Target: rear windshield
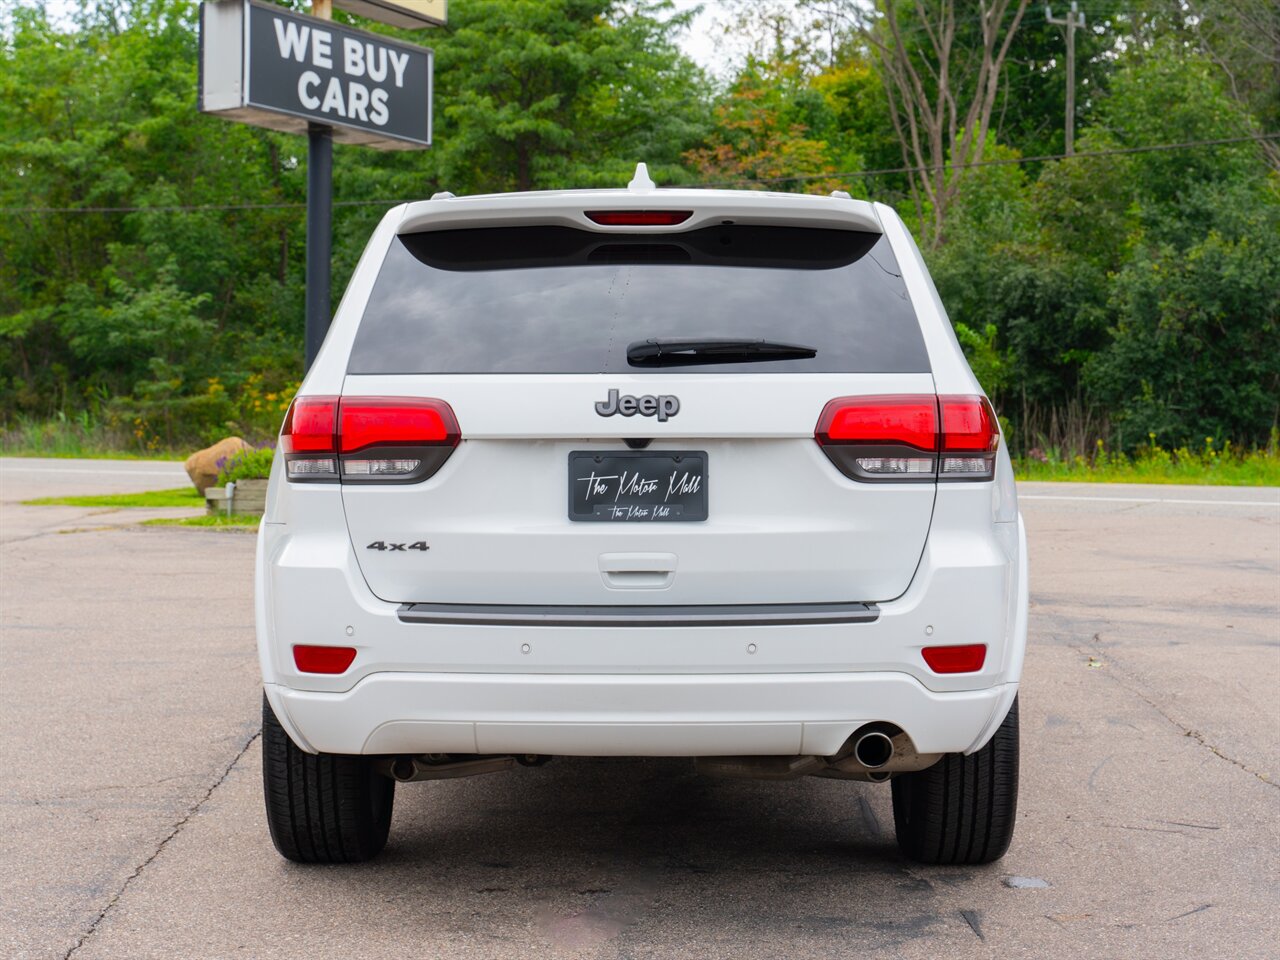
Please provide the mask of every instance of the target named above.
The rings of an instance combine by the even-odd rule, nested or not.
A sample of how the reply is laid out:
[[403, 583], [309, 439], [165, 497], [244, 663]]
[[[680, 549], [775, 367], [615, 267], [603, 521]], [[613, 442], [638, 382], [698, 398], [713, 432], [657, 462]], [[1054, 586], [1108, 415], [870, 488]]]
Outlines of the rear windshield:
[[[929, 372], [930, 366], [918, 323], [887, 239], [877, 234], [829, 229], [727, 224], [674, 235], [600, 234], [557, 225], [436, 231], [400, 236], [393, 241], [368, 302], [348, 363], [351, 374], [574, 373], [661, 373]], [[634, 366], [628, 362], [628, 345], [655, 338], [685, 340], [706, 338], [778, 341], [811, 348], [813, 356], [686, 366]]]

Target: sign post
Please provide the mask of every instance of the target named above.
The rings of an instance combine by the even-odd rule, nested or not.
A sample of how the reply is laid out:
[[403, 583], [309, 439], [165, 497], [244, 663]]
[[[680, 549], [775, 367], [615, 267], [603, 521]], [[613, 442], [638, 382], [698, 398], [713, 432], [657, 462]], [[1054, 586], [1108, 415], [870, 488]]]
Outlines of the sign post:
[[[308, 127], [308, 176], [306, 222], [306, 256], [304, 322], [304, 371], [310, 369], [324, 340], [331, 318], [332, 184], [332, 129], [325, 125], [310, 123]], [[331, 0], [312, 0], [312, 15], [323, 20], [332, 20]]]
[[330, 272], [332, 240], [332, 128], [314, 123], [308, 127], [308, 174], [306, 221], [305, 327], [305, 369], [309, 370], [324, 340], [331, 318]]
[[[332, 0], [313, 0], [313, 17], [257, 0], [205, 0], [200, 9], [199, 110], [257, 126], [308, 136], [307, 252], [305, 348], [308, 369], [319, 349], [330, 322], [330, 267], [332, 243], [332, 143], [364, 144], [378, 149], [422, 149], [431, 145], [433, 52], [429, 49], [329, 21]], [[421, 6], [443, 17], [443, 4], [425, 0]], [[380, 0], [370, 7], [407, 5], [397, 0]]]

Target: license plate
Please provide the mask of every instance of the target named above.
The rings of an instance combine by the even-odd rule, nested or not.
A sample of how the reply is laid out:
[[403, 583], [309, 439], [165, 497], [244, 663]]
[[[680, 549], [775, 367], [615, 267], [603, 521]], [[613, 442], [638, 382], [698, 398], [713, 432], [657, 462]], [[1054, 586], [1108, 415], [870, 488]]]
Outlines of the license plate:
[[679, 522], [707, 520], [707, 454], [702, 451], [646, 451], [574, 451], [569, 454], [569, 519], [573, 521], [604, 522]]

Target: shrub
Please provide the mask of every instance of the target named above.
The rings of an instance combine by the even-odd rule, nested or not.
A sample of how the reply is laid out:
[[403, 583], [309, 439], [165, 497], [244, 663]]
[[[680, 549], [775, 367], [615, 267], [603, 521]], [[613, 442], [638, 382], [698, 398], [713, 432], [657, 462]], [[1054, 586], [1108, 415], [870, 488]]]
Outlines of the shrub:
[[265, 479], [269, 477], [275, 451], [270, 445], [259, 448], [244, 451], [221, 463], [217, 483], [221, 485], [247, 479]]

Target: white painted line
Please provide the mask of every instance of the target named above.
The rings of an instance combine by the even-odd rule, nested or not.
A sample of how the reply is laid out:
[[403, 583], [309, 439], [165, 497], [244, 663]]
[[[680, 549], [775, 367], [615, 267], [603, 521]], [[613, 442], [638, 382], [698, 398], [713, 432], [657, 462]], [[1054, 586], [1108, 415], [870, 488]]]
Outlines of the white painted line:
[[1258, 501], [1194, 499], [1153, 498], [1085, 496], [1046, 495], [1019, 494], [1018, 500], [1040, 500], [1086, 502], [1141, 503], [1155, 503], [1189, 505], [1266, 506], [1280, 509], [1280, 501]]
[[88, 477], [106, 474], [134, 476], [162, 476], [174, 478], [179, 478], [185, 476], [185, 471], [180, 467], [173, 471], [143, 470], [99, 469], [90, 468], [84, 469], [52, 467], [45, 468], [17, 467], [0, 466], [0, 475], [8, 473], [54, 473], [77, 474]]

